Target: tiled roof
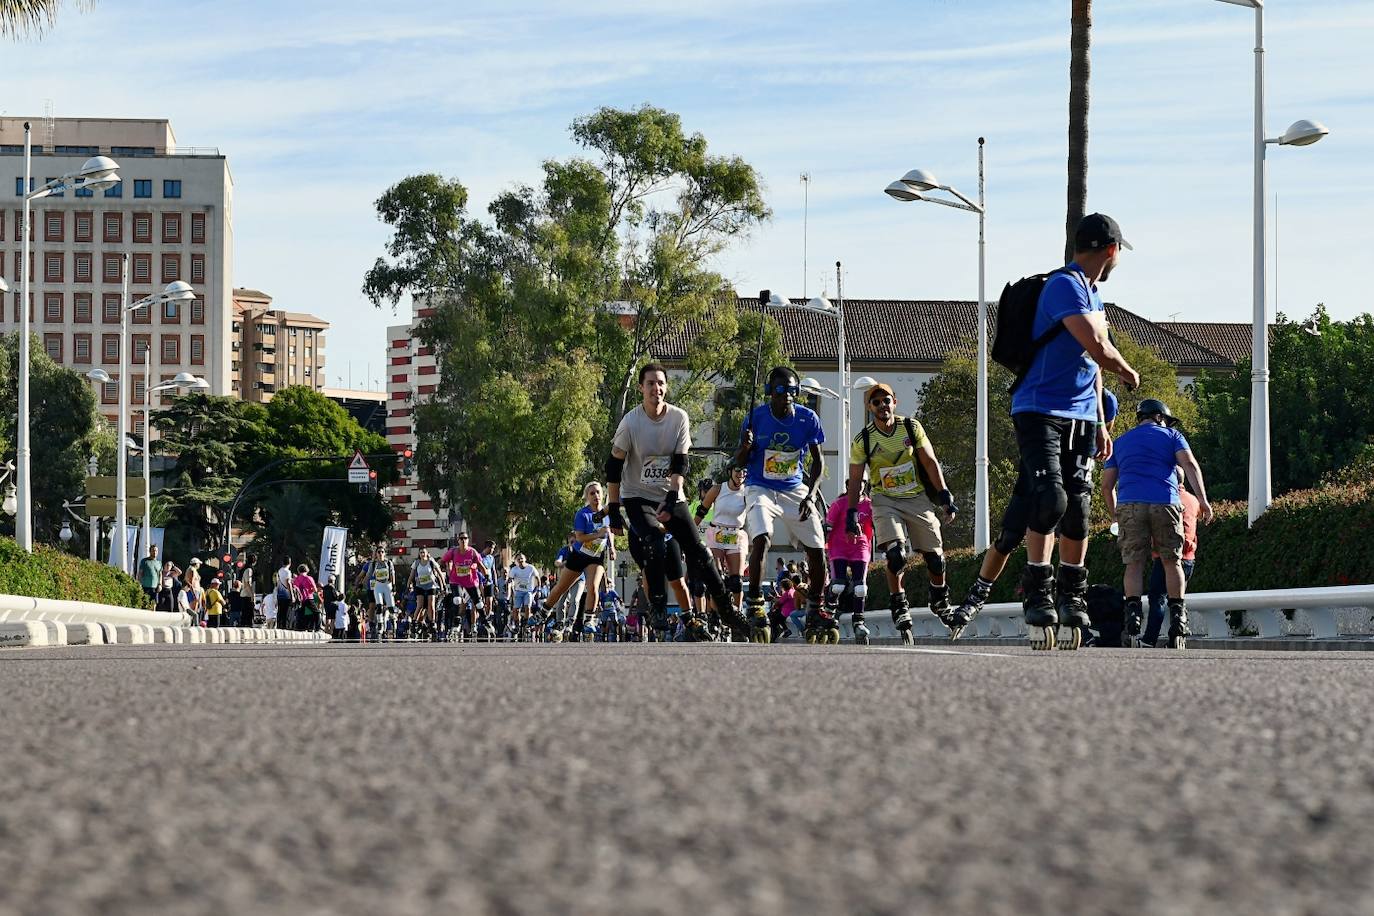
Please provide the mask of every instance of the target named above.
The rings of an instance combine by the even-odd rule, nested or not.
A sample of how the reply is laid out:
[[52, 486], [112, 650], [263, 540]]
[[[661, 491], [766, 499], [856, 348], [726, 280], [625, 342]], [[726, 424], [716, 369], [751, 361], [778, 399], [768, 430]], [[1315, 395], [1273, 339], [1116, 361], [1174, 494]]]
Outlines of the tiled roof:
[[1243, 358], [1248, 359], [1252, 353], [1252, 343], [1253, 325], [1249, 323], [1212, 322], [1158, 322], [1159, 326], [1223, 357], [1234, 363]]
[[[847, 329], [847, 356], [851, 362], [894, 362], [938, 365], [963, 341], [976, 335], [977, 309], [974, 300], [922, 300], [846, 299], [844, 305]], [[1227, 369], [1235, 362], [1131, 312], [1108, 303], [1109, 322], [1137, 342], [1152, 347], [1175, 367]], [[785, 347], [793, 361], [804, 363], [838, 360], [837, 323], [832, 317], [801, 309], [772, 308], [768, 311], [782, 326]], [[676, 333], [665, 335], [654, 349], [655, 357], [669, 361], [684, 360], [688, 343], [700, 331], [697, 324], [691, 323]], [[735, 301], [741, 310], [758, 310], [757, 299], [740, 298]], [[996, 303], [989, 308], [989, 328], [995, 327]]]

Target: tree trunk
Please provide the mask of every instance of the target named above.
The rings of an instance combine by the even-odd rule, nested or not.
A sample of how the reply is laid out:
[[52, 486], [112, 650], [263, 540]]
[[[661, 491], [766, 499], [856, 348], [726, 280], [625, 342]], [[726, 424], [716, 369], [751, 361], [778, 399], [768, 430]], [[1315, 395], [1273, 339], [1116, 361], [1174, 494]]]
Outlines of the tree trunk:
[[1085, 214], [1087, 193], [1087, 159], [1090, 68], [1091, 0], [1071, 0], [1071, 48], [1068, 147], [1066, 236], [1064, 263], [1071, 261], [1074, 254], [1074, 235], [1077, 226]]

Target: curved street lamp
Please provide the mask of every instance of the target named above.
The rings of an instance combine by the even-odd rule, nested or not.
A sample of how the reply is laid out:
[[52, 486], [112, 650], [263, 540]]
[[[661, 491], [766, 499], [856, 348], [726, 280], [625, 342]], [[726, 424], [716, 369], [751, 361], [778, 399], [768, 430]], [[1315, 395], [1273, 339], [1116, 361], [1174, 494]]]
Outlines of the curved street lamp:
[[1219, 0], [1230, 4], [1251, 8], [1255, 10], [1253, 164], [1253, 274], [1252, 381], [1248, 499], [1248, 522], [1252, 527], [1272, 501], [1271, 446], [1269, 397], [1268, 339], [1269, 313], [1266, 285], [1266, 154], [1268, 145], [1306, 146], [1318, 141], [1330, 132], [1319, 121], [1297, 120], [1279, 138], [1266, 138], [1264, 124], [1265, 71], [1264, 67], [1263, 0]]
[[[951, 186], [940, 182], [933, 173], [922, 169], [912, 169], [885, 188], [885, 194], [901, 202], [927, 202], [975, 213], [978, 217], [977, 384], [976, 409], [974, 552], [984, 552], [990, 545], [989, 490], [987, 358], [988, 354], [988, 305], [985, 294], [985, 222], [984, 137], [978, 137], [978, 199], [976, 203]], [[951, 195], [954, 200], [934, 195], [930, 192], [941, 192]]]

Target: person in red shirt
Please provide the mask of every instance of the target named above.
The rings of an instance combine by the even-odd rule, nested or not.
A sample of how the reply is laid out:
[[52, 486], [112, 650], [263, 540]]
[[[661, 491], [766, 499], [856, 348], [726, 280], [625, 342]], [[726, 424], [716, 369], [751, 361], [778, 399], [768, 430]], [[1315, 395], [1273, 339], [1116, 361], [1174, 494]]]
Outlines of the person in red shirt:
[[[1153, 563], [1149, 579], [1148, 592], [1149, 611], [1146, 627], [1142, 637], [1142, 647], [1152, 647], [1156, 645], [1164, 621], [1167, 593], [1163, 564], [1157, 552], [1153, 556]], [[1179, 492], [1182, 508], [1184, 534], [1181, 561], [1185, 584], [1189, 580], [1194, 569], [1197, 544], [1197, 525], [1200, 509], [1199, 499], [1186, 489], [1181, 470], [1177, 471]]]

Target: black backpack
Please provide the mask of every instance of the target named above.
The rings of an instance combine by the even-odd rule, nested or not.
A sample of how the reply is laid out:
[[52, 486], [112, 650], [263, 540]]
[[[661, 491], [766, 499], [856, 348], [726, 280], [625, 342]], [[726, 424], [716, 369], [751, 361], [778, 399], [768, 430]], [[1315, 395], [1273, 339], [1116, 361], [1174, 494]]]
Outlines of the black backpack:
[[1099, 633], [1098, 645], [1113, 647], [1121, 645], [1120, 639], [1124, 626], [1124, 594], [1114, 586], [1103, 584], [1096, 584], [1089, 587], [1085, 596], [1092, 628]]
[[1077, 273], [1087, 287], [1086, 278], [1080, 273], [1063, 268], [1044, 274], [1036, 274], [1006, 285], [999, 299], [991, 356], [994, 361], [1011, 371], [1016, 377], [1008, 391], [1014, 392], [1024, 379], [1040, 349], [1063, 329], [1063, 322], [1057, 323], [1038, 338], [1033, 338], [1032, 334], [1040, 297], [1049, 278], [1058, 273]]

